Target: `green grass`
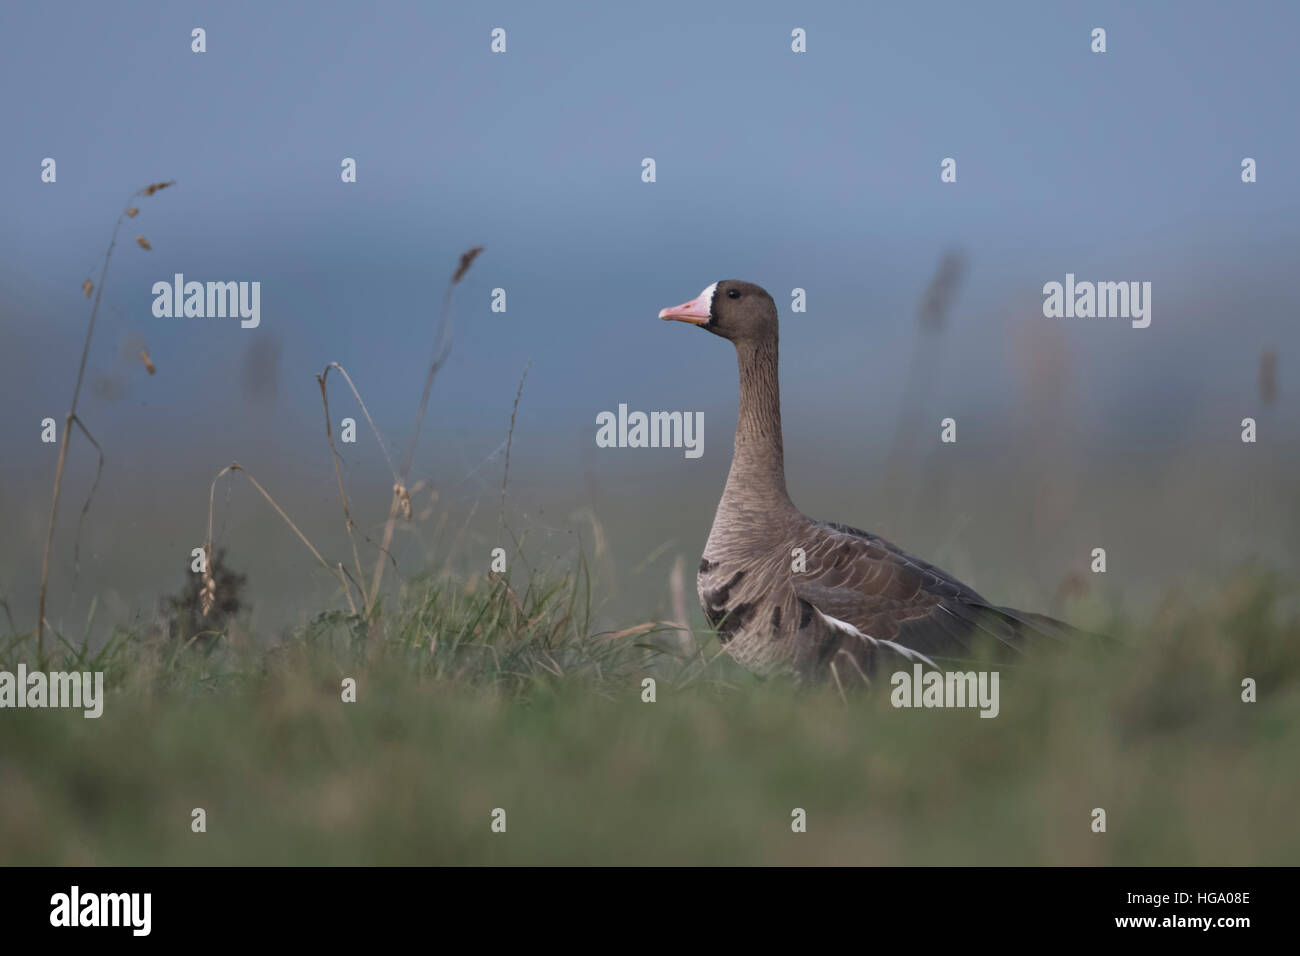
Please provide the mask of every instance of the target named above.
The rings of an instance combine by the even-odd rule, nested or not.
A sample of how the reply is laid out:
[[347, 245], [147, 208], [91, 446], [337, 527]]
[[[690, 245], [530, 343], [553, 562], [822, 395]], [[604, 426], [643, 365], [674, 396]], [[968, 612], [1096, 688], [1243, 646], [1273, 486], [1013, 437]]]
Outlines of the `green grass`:
[[[1219, 592], [1174, 596], [1151, 620], [1111, 622], [1118, 649], [1035, 655], [1002, 673], [1000, 717], [980, 720], [975, 711], [894, 710], [886, 693], [840, 695], [749, 676], [716, 654], [716, 642], [686, 663], [647, 650], [662, 634], [592, 634], [582, 572], [567, 580], [509, 590], [499, 579], [470, 590], [431, 580], [409, 583], [401, 603], [375, 610], [381, 640], [366, 642], [366, 621], [330, 613], [268, 651], [228, 637], [201, 653], [145, 635], [119, 634], [98, 654], [111, 689], [99, 721], [66, 710], [0, 712], [0, 862], [8, 864], [537, 864], [1014, 863], [1035, 864], [1294, 864], [1300, 861], [1300, 623], [1295, 594], [1261, 572], [1244, 573]], [[67, 642], [49, 670], [75, 665], [85, 651]], [[25, 643], [2, 642], [4, 670], [25, 659]], [[340, 685], [347, 675], [357, 679], [357, 703], [342, 703]], [[1259, 702], [1241, 702], [1242, 677], [1258, 681]], [[657, 677], [657, 702], [642, 703], [642, 678]], [[1090, 831], [1092, 808], [1107, 810], [1108, 832]], [[807, 833], [791, 833], [791, 810], [807, 810]], [[207, 833], [189, 829], [194, 807], [207, 810]], [[492, 810], [506, 809], [507, 833], [490, 832]]]

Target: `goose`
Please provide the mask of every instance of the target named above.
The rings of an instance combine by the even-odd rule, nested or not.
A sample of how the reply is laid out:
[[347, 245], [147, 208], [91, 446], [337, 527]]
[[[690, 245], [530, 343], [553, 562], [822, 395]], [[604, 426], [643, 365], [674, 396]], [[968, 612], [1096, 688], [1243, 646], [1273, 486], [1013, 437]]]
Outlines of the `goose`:
[[843, 680], [856, 676], [867, 684], [878, 668], [905, 661], [938, 669], [968, 658], [983, 644], [1017, 653], [1031, 634], [1060, 642], [1082, 632], [1047, 616], [994, 605], [960, 580], [868, 531], [804, 516], [789, 498], [785, 478], [778, 370], [779, 315], [773, 298], [760, 286], [734, 279], [712, 283], [691, 301], [659, 311], [660, 319], [691, 323], [734, 344], [739, 366], [739, 407], [732, 462], [698, 569], [697, 591], [704, 613], [725, 648], [741, 665], [762, 675], [785, 671], [799, 681]]

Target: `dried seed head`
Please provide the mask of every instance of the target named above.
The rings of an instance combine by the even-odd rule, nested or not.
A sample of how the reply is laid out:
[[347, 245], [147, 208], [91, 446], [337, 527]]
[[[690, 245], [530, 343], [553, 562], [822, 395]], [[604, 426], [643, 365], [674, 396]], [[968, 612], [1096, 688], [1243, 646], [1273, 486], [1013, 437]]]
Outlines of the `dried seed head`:
[[154, 183], [141, 190], [139, 194], [146, 196], [151, 196], [158, 191], [169, 187], [175, 184], [174, 180], [170, 181]]
[[87, 279], [83, 283], [81, 287], [84, 293], [85, 298], [89, 299], [92, 293], [94, 286], [91, 280]]
[[153, 375], [156, 371], [156, 367], [152, 361], [147, 348], [142, 348], [140, 351], [140, 357], [144, 364], [148, 374]]
[[412, 516], [412, 510], [410, 496], [404, 485], [399, 481], [394, 487], [394, 493], [398, 497], [404, 517], [409, 521]]
[[143, 236], [137, 235], [136, 238], [137, 244], [142, 248], [146, 250], [151, 250], [151, 244]]
[[204, 585], [202, 589], [200, 599], [202, 616], [207, 617], [215, 606], [216, 592], [215, 580], [212, 572], [211, 553], [210, 543], [205, 543], [204, 550], [205, 559], [203, 577]]
[[129, 207], [126, 211], [127, 218], [133, 218], [139, 213], [139, 209], [135, 207]]
[[459, 282], [469, 269], [476, 257], [482, 252], [484, 247], [480, 246], [476, 246], [463, 253], [452, 279], [453, 285]]

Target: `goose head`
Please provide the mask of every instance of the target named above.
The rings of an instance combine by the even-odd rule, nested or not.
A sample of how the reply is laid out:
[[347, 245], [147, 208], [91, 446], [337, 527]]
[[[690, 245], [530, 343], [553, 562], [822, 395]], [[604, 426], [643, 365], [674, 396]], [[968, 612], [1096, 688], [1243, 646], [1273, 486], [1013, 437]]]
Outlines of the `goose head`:
[[707, 287], [694, 299], [677, 306], [659, 311], [660, 319], [688, 322], [731, 341], [736, 345], [775, 342], [778, 334], [778, 312], [773, 298], [760, 286], [739, 280], [721, 280]]

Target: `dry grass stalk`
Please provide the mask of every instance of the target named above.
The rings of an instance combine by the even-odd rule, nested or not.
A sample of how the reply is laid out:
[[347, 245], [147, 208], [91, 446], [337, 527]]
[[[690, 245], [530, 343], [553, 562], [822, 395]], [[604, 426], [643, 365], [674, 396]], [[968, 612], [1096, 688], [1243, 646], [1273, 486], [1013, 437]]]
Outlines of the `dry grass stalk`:
[[609, 642], [621, 640], [628, 637], [639, 636], [655, 631], [670, 630], [676, 630], [677, 625], [672, 622], [650, 621], [599, 636], [599, 640]]
[[395, 481], [397, 480], [397, 472], [385, 443], [364, 401], [345, 368], [336, 362], [330, 362], [318, 379], [322, 381], [326, 380], [331, 369], [336, 369], [345, 379], [374, 434]]
[[504, 514], [509, 472], [511, 447], [519, 403], [524, 385], [532, 361], [530, 358], [522, 374], [513, 405], [506, 446], [503, 481], [501, 493], [501, 499], [499, 525], [504, 527]]
[[[42, 562], [37, 628], [37, 650], [38, 666], [44, 665], [44, 647], [45, 609], [48, 591], [49, 570], [64, 468], [66, 464], [72, 425], [77, 419], [76, 413], [95, 325], [102, 298], [103, 286], [122, 223], [127, 218], [133, 218], [139, 210], [128, 203], [116, 221], [105, 256], [100, 279], [95, 295], [71, 403], [65, 419], [53, 486], [51, 510]], [[150, 185], [134, 194], [150, 196], [159, 190], [174, 185], [174, 180]], [[88, 298], [95, 285], [88, 280], [81, 286]]]
[[453, 290], [467, 272], [472, 263], [482, 251], [484, 247], [473, 247], [462, 255], [453, 276], [444, 293], [438, 326], [435, 337], [432, 356], [410, 441], [399, 478], [401, 483], [405, 484], [418, 440], [432, 387], [436, 374], [449, 356], [451, 345], [450, 303]]
[[437, 373], [450, 354], [450, 306], [452, 293], [479, 254], [483, 251], [483, 247], [476, 246], [462, 254], [458, 265], [444, 294], [438, 327], [434, 339], [433, 352], [406, 455], [397, 478], [370, 589], [370, 602], [377, 600], [381, 585], [386, 556], [390, 556], [390, 549], [398, 511], [410, 514], [409, 499], [403, 504], [404, 493], [432, 387]]
[[377, 600], [384, 570], [384, 557], [391, 557], [390, 548], [397, 515], [400, 505], [398, 490], [400, 482], [394, 487], [394, 492], [390, 507], [390, 511], [385, 523], [383, 536], [379, 548], [380, 553], [376, 561], [376, 565], [371, 584], [370, 593], [372, 600]]
[[[363, 399], [346, 369], [339, 362], [331, 362], [317, 378], [321, 391], [326, 422], [327, 436], [333, 457], [347, 528], [351, 542], [359, 581], [364, 579], [355, 533], [355, 523], [352, 518], [341, 472], [341, 460], [332, 436], [332, 422], [329, 410], [326, 384], [329, 372], [336, 368], [347, 383], [373, 432], [394, 479], [394, 504], [401, 508], [407, 519], [411, 520], [411, 507], [409, 495], [395, 468], [387, 447]], [[359, 588], [367, 615], [377, 594], [377, 588], [368, 594], [364, 588]], [[391, 541], [386, 538], [379, 557], [380, 565]]]
[[212, 569], [212, 550], [210, 537], [204, 544], [204, 560], [203, 579], [204, 585], [201, 592], [201, 613], [205, 618], [210, 614], [215, 604], [216, 594], [216, 584]]
[[141, 348], [139, 355], [149, 375], [154, 375], [156, 372], [156, 368], [147, 349], [148, 348]]
[[76, 587], [79, 576], [79, 548], [82, 529], [92, 501], [101, 479], [105, 461], [105, 457], [101, 447], [89, 432], [78, 416], [74, 416], [73, 421], [78, 427], [97, 452], [98, 460], [95, 478], [84, 503], [78, 520], [77, 531], [74, 537], [73, 566], [74, 570], [73, 577], [72, 590], [75, 596]]
[[[364, 576], [355, 535], [355, 523], [351, 514], [341, 470], [340, 458], [332, 435], [332, 422], [329, 409], [326, 380], [330, 367], [337, 367], [352, 384], [346, 372], [336, 363], [332, 363], [317, 378], [322, 398], [328, 442], [332, 453], [345, 519], [345, 526], [350, 539], [359, 582]], [[369, 601], [363, 587], [361, 593], [363, 610], [369, 615]], [[365, 415], [369, 419], [368, 410]]]
[[[331, 566], [276, 501], [257, 481], [252, 474], [235, 461], [215, 475], [210, 488], [210, 498], [208, 532], [204, 547], [206, 556], [210, 557], [213, 538], [213, 522], [216, 482], [227, 473], [238, 471], [246, 475], [251, 484], [256, 488], [332, 576], [336, 576], [342, 587], [352, 613], [356, 614], [356, 607], [347, 585], [347, 574], [340, 563], [335, 568]], [[360, 592], [360, 585], [354, 582]]]

